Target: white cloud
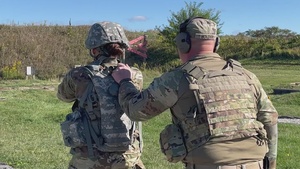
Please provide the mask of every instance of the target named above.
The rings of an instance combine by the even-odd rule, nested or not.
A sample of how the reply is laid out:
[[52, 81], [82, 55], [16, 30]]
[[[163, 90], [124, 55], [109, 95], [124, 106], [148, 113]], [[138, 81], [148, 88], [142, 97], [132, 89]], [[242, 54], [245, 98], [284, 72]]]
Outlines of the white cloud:
[[137, 22], [142, 21], [146, 21], [147, 19], [147, 17], [143, 16], [135, 16], [131, 18], [130, 17], [129, 21], [134, 22], [139, 21]]

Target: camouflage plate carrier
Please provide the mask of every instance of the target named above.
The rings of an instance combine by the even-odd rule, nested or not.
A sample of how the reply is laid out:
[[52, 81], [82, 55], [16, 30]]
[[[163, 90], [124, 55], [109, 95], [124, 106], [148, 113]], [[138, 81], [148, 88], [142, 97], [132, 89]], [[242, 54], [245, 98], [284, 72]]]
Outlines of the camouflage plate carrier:
[[[222, 70], [216, 70], [210, 71], [194, 65], [192, 63], [188, 62], [180, 67], [185, 73], [189, 84], [189, 90], [193, 91], [197, 103], [196, 107], [191, 106], [193, 110], [190, 111], [183, 117], [180, 107], [183, 105], [177, 104], [171, 108], [173, 124], [169, 125], [161, 134], [161, 142], [162, 149], [170, 162], [177, 162], [183, 160], [187, 153], [206, 143], [209, 139], [213, 138], [220, 141], [255, 136], [261, 134], [265, 138], [265, 131], [262, 123], [256, 120], [256, 116], [257, 110], [255, 97], [251, 87], [252, 81], [244, 72], [243, 68], [240, 63], [234, 60], [230, 59]], [[191, 103], [185, 103], [181, 102], [181, 104], [189, 104]], [[170, 135], [174, 137], [167, 138]]]
[[[88, 84], [87, 88], [81, 98], [77, 99], [76, 104], [72, 106], [73, 112], [67, 115], [66, 120], [61, 125], [61, 129], [65, 145], [73, 148], [87, 146], [90, 158], [93, 157], [93, 148], [97, 148], [99, 151], [106, 152], [124, 152], [129, 149], [129, 147], [132, 143], [134, 131], [137, 129], [136, 123], [130, 120], [126, 114], [122, 111], [118, 101], [118, 85], [111, 76], [108, 76], [110, 69], [101, 69], [101, 63], [76, 68], [82, 73], [88, 76], [92, 82]], [[141, 139], [139, 144], [142, 144]]]

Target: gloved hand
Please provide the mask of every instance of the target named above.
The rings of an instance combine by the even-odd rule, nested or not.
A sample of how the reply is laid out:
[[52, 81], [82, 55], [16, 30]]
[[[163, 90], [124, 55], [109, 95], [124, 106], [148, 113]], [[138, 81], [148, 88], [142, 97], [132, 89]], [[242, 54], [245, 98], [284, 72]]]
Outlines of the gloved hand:
[[124, 79], [132, 79], [132, 74], [131, 69], [127, 64], [119, 63], [118, 62], [118, 67], [112, 72], [112, 76], [117, 83], [119, 83]]

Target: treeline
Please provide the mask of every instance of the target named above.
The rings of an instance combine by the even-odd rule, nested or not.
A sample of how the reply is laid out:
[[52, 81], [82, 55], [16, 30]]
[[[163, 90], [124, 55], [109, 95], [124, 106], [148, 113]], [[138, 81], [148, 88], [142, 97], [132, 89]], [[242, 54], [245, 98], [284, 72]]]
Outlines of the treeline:
[[259, 59], [285, 60], [300, 60], [300, 36], [296, 33], [286, 29], [280, 29], [277, 27], [268, 27], [261, 30], [256, 30], [254, 31], [250, 30], [243, 33], [239, 33], [238, 35], [234, 36], [226, 36], [222, 37], [222, 44], [220, 49], [220, 53], [225, 57], [228, 57], [238, 59], [252, 58]]
[[[0, 79], [13, 79], [24, 78], [26, 67], [30, 66], [34, 68], [36, 77], [40, 79], [46, 79], [55, 78], [65, 73], [76, 65], [84, 65], [92, 60], [84, 46], [84, 42], [89, 28], [89, 26], [61, 26], [55, 25], [51, 26], [43, 25], [26, 25], [22, 26], [16, 25], [0, 25]], [[272, 27], [261, 30], [249, 31], [241, 33], [235, 36], [221, 36], [221, 44], [218, 53], [226, 58], [234, 58], [240, 60], [247, 58], [258, 59], [284, 60], [286, 61], [295, 60], [300, 62], [300, 36], [297, 34], [288, 30], [283, 30], [276, 27]], [[144, 32], [138, 32], [126, 31], [129, 41], [143, 35], [147, 35], [147, 53], [148, 57], [145, 59], [132, 53], [127, 53], [126, 63], [134, 64], [143, 68], [155, 68], [168, 69], [179, 64], [177, 53], [174, 44], [166, 43], [158, 31], [152, 30]]]

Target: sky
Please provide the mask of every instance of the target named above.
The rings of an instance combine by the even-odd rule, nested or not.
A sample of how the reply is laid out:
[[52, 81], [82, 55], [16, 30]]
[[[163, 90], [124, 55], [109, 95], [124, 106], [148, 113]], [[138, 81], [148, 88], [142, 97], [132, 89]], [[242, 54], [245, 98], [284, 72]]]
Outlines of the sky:
[[13, 25], [11, 24], [22, 25], [34, 24], [37, 25], [43, 24], [52, 25], [68, 25], [70, 21], [72, 25], [91, 25], [96, 22], [105, 21], [111, 21], [119, 23], [126, 29], [130, 31], [145, 31], [159, 27], [168, 26], [168, 21], [171, 17], [172, 12], [175, 13], [185, 8], [185, 3], [194, 2], [203, 2], [200, 8], [206, 10], [211, 9], [215, 11], [220, 11], [220, 19], [223, 24], [221, 30], [223, 35], [235, 35], [240, 32], [244, 32], [250, 30], [258, 30], [275, 26], [281, 29], [287, 29], [300, 34], [300, 0], [204, 0], [200, 1], [194, 0], [105, 0], [15, 0], [0, 0], [0, 24]]

